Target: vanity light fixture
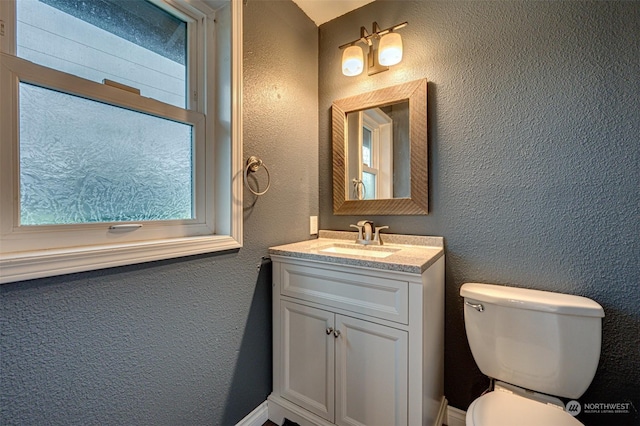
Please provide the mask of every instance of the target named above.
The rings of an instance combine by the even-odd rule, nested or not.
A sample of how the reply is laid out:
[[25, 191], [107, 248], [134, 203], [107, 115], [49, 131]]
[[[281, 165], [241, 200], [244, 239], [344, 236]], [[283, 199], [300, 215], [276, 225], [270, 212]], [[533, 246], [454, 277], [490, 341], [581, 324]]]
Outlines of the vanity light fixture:
[[402, 59], [403, 49], [401, 36], [395, 31], [406, 26], [409, 22], [404, 22], [382, 30], [378, 26], [377, 22], [373, 22], [373, 26], [372, 33], [368, 33], [365, 27], [361, 27], [360, 32], [360, 38], [340, 46], [339, 49], [344, 49], [342, 57], [342, 70], [344, 75], [349, 76], [355, 76], [361, 74], [364, 68], [364, 54], [362, 48], [358, 43], [363, 43], [367, 45], [369, 49], [367, 56], [367, 73], [370, 75], [389, 70], [389, 66], [397, 65]]

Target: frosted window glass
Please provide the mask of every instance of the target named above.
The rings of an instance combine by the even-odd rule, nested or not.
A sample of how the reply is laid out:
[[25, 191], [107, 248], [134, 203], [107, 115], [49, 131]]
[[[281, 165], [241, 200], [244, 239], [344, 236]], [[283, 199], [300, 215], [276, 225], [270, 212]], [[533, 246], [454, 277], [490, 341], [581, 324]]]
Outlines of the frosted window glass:
[[193, 218], [193, 157], [192, 126], [66, 94], [25, 83], [20, 83], [20, 219], [21, 225], [35, 225], [187, 219]]
[[376, 199], [376, 175], [371, 173], [365, 172], [363, 170], [362, 176], [362, 180], [364, 184], [365, 188], [364, 199]]

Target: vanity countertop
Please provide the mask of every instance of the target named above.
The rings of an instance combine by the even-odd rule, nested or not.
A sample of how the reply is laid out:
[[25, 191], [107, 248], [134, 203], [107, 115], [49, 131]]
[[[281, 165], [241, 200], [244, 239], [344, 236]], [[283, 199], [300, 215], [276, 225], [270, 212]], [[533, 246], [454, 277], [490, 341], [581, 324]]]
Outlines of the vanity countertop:
[[356, 243], [357, 232], [321, 230], [317, 239], [303, 241], [269, 248], [270, 255], [286, 256], [296, 258], [323, 261], [331, 263], [421, 274], [423, 272], [444, 254], [443, 237], [402, 235], [396, 234], [380, 234], [384, 245], [370, 245], [366, 246]]

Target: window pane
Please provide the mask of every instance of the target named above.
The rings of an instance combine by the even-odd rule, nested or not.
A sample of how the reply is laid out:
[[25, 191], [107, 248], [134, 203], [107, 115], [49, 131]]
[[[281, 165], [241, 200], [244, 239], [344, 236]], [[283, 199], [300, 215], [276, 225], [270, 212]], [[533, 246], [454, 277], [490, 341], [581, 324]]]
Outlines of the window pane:
[[193, 161], [192, 126], [116, 107], [20, 82], [20, 225], [36, 225], [183, 219], [193, 219]]
[[185, 22], [144, 0], [103, 0], [97, 1], [75, 0], [18, 0], [17, 5], [17, 55], [35, 63], [98, 82], [108, 79], [140, 89], [142, 96], [153, 98], [182, 108], [186, 108], [186, 70], [187, 26]]
[[363, 164], [369, 167], [373, 167], [372, 162], [372, 132], [367, 128], [363, 126], [363, 135], [362, 152]]
[[365, 188], [364, 195], [364, 199], [376, 199], [376, 175], [371, 173], [365, 172], [363, 170], [362, 176], [362, 180], [364, 184]]

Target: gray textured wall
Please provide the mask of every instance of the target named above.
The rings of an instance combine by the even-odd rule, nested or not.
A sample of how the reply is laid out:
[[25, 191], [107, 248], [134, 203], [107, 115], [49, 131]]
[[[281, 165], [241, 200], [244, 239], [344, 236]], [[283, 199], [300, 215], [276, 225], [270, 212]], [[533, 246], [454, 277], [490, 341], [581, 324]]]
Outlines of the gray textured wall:
[[244, 131], [244, 156], [259, 155], [269, 167], [273, 181], [270, 191], [258, 200], [245, 190], [244, 247], [237, 253], [185, 258], [12, 284], [1, 285], [0, 424], [11, 425], [232, 425], [264, 401], [271, 389], [271, 368], [270, 265], [257, 269], [269, 246], [308, 238], [309, 216], [318, 214], [317, 28], [292, 2], [253, 2], [245, 6]]
[[[488, 282], [584, 295], [602, 303], [605, 313], [601, 362], [594, 381], [582, 400], [600, 402], [631, 401], [640, 409], [640, 69], [640, 2], [527, 2], [391, 1], [379, 0], [320, 27], [320, 228], [345, 230], [359, 218], [332, 215], [330, 108], [332, 100], [420, 78], [429, 79], [430, 214], [426, 217], [372, 217], [378, 225], [391, 225], [389, 232], [444, 236], [446, 245], [446, 395], [453, 406], [463, 409], [487, 387], [487, 381], [476, 367], [466, 342], [459, 286], [468, 281]], [[387, 72], [373, 76], [344, 77], [340, 72], [340, 45], [358, 37], [360, 25], [370, 29], [374, 20], [383, 28], [406, 20], [410, 24], [400, 31], [405, 43], [404, 62]]]
[[[329, 117], [331, 100], [419, 78], [429, 79], [430, 213], [429, 217], [373, 217], [379, 223], [392, 225], [391, 232], [445, 236], [447, 247], [447, 289], [446, 394], [454, 406], [464, 409], [486, 386], [466, 346], [458, 288], [464, 282], [472, 280], [518, 285], [585, 295], [598, 301], [605, 307], [604, 346], [598, 373], [585, 398], [608, 401], [632, 400], [640, 406], [639, 234], [640, 94], [640, 11], [638, 2], [402, 2], [380, 0], [320, 27], [320, 64], [316, 28], [290, 1], [250, 1], [245, 8], [245, 155], [260, 155], [272, 171], [272, 189], [258, 200], [245, 193], [245, 246], [237, 253], [172, 260], [1, 286], [0, 395], [2, 424], [233, 424], [264, 400], [270, 389], [270, 283], [268, 266], [256, 269], [268, 246], [308, 238], [308, 216], [320, 211], [321, 229], [345, 229], [358, 218], [332, 216]], [[402, 31], [407, 53], [402, 64], [378, 76], [349, 78], [340, 75], [338, 45], [357, 37], [360, 25], [369, 27], [375, 19], [384, 27], [407, 19], [411, 24]]]

